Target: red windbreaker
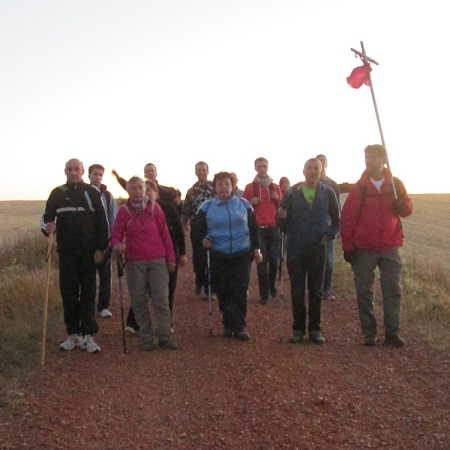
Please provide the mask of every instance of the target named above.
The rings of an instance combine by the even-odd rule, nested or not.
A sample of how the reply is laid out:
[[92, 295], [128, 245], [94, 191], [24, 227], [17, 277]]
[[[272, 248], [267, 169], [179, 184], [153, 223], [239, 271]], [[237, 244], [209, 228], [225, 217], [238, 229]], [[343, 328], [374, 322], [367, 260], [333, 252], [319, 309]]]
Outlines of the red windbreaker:
[[[385, 180], [379, 192], [371, 181], [368, 172], [364, 171], [360, 179], [352, 189], [348, 196], [342, 209], [341, 224], [341, 236], [343, 250], [349, 252], [359, 249], [364, 250], [380, 251], [395, 247], [401, 247], [404, 241], [401, 223], [398, 215], [394, 213], [392, 206], [394, 198], [392, 183], [392, 176], [388, 169], [384, 169]], [[412, 214], [412, 203], [402, 182], [396, 178], [396, 186], [398, 198], [404, 200], [404, 208], [399, 216], [406, 217]]]

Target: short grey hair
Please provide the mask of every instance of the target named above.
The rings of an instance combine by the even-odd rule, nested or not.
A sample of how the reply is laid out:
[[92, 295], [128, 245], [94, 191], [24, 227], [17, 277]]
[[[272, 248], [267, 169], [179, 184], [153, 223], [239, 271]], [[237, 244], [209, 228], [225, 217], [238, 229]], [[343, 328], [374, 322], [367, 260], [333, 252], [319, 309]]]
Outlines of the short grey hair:
[[127, 182], [126, 186], [127, 192], [131, 186], [132, 185], [137, 184], [141, 184], [143, 187], [145, 192], [146, 188], [145, 180], [138, 176], [132, 176]]

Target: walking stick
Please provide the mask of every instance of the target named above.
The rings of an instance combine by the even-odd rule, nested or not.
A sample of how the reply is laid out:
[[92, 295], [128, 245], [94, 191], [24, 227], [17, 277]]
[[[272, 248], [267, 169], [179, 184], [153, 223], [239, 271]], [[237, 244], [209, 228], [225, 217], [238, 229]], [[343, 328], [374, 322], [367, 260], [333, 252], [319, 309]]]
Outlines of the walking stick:
[[211, 273], [210, 256], [210, 252], [208, 248], [207, 251], [207, 271], [208, 291], [209, 312], [210, 336], [214, 335], [213, 334], [212, 327], [212, 303], [211, 282]]
[[119, 286], [119, 295], [121, 315], [122, 332], [123, 342], [124, 354], [126, 354], [126, 347], [125, 328], [124, 315], [123, 296], [123, 292], [122, 279], [124, 275], [124, 271], [125, 263], [124, 263], [122, 255], [117, 256], [117, 266]]
[[46, 278], [46, 290], [44, 302], [43, 319], [42, 345], [41, 348], [41, 364], [43, 368], [45, 363], [46, 343], [46, 333], [47, 327], [48, 309], [49, 291], [49, 287], [51, 267], [51, 257], [53, 242], [53, 238], [54, 232], [49, 235], [46, 258], [47, 267]]
[[283, 313], [284, 285], [284, 264], [285, 242], [285, 234], [283, 231], [281, 234], [281, 247], [280, 270], [280, 276], [281, 280], [280, 293], [280, 338], [279, 336], [280, 342], [282, 342], [283, 336]]

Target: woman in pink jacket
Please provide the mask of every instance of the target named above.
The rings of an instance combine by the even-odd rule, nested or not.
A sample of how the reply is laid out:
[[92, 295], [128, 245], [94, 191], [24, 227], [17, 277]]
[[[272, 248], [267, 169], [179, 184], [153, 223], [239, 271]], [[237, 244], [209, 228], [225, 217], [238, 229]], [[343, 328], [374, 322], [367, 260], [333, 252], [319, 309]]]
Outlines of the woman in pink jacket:
[[176, 266], [173, 246], [167, 226], [164, 214], [157, 203], [149, 200], [145, 193], [146, 188], [144, 180], [136, 176], [127, 181], [128, 202], [118, 212], [111, 236], [110, 241], [115, 253], [124, 254], [127, 262], [126, 267], [127, 284], [136, 320], [139, 326], [144, 350], [149, 351], [154, 349], [154, 335], [149, 308], [149, 292], [151, 292], [152, 305], [157, 319], [159, 347], [170, 349], [176, 349], [177, 345], [171, 337], [170, 312], [168, 298], [168, 288], [169, 272], [174, 271]]

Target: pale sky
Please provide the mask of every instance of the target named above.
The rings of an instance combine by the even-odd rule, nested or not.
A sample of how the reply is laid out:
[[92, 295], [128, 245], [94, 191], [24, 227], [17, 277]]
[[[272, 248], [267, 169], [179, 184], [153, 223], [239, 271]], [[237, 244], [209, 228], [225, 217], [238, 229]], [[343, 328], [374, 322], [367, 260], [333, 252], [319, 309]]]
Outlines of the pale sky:
[[372, 78], [393, 174], [402, 179], [410, 193], [450, 192], [450, 183], [444, 175], [450, 163], [448, 133], [450, 96], [449, 61], [446, 55], [450, 39], [446, 1], [360, 0], [155, 0], [139, 1], [97, 0], [49, 1], [0, 0], [0, 200], [23, 200], [46, 199], [53, 188], [65, 182], [64, 163], [73, 156], [82, 160], [86, 168], [96, 162], [106, 167], [105, 182], [115, 196], [127, 196], [109, 173], [114, 167], [124, 178], [142, 174], [147, 161], [157, 165], [159, 183], [176, 187], [184, 193], [195, 181], [194, 164], [201, 159], [209, 163], [211, 176], [222, 169], [237, 172], [241, 189], [254, 178], [254, 159], [262, 155], [269, 160], [269, 173], [277, 184], [280, 176], [288, 176], [292, 183], [301, 181], [303, 162], [321, 152], [328, 156], [328, 175], [338, 182], [356, 182], [364, 169], [364, 146], [381, 142], [369, 88], [351, 89], [345, 79], [360, 62], [350, 50], [364, 42], [367, 53], [381, 64], [373, 67]]

